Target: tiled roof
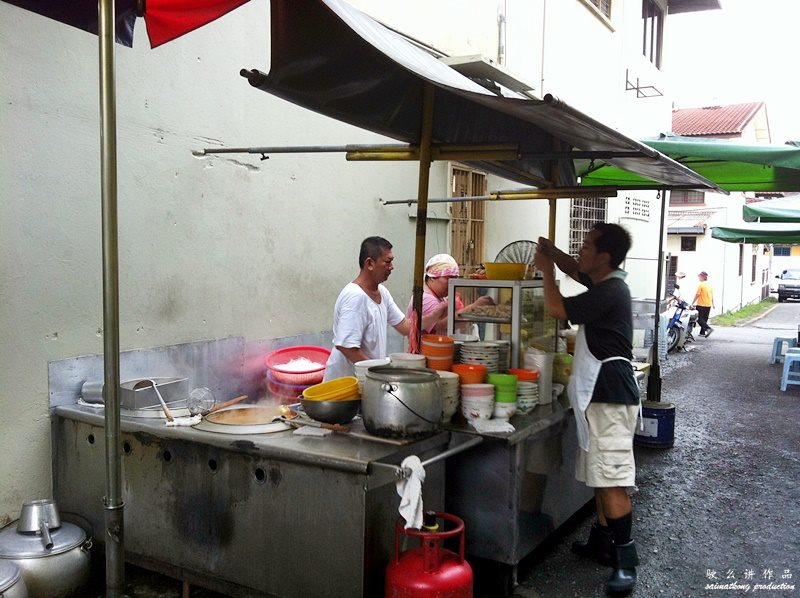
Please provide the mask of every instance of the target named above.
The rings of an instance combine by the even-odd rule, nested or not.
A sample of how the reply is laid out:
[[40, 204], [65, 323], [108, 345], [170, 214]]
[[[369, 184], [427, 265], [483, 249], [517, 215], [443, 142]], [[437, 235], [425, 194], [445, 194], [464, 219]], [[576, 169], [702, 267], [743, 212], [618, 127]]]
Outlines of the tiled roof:
[[685, 136], [705, 136], [741, 134], [745, 127], [763, 105], [763, 101], [725, 106], [713, 106], [698, 108], [677, 109], [672, 112], [672, 129], [674, 133]]

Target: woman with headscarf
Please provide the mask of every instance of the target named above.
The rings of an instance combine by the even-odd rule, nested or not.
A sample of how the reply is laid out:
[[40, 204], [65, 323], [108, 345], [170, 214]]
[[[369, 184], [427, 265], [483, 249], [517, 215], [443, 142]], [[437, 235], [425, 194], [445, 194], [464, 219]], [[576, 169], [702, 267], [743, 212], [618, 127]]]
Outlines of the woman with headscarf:
[[[459, 277], [459, 267], [455, 259], [447, 254], [437, 254], [430, 258], [425, 266], [425, 273], [423, 285], [422, 310], [422, 333], [428, 333], [447, 334], [448, 279]], [[473, 304], [466, 306], [457, 294], [455, 300], [456, 315], [468, 311], [474, 306], [493, 304], [492, 298], [486, 296], [479, 297]], [[406, 314], [409, 318], [413, 309], [413, 298], [408, 307]]]

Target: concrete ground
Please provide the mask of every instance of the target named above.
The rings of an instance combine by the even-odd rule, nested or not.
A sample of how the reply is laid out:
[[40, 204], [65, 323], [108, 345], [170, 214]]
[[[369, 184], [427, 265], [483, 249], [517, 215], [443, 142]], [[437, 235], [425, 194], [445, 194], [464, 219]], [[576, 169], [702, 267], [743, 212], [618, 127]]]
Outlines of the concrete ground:
[[[781, 366], [768, 364], [774, 336], [797, 336], [800, 319], [800, 303], [782, 303], [762, 318], [742, 327], [717, 327], [709, 339], [699, 338], [685, 352], [670, 354], [663, 368], [662, 400], [675, 405], [674, 448], [636, 448], [638, 493], [634, 496], [634, 534], [640, 554], [639, 580], [634, 597], [726, 597], [753, 594], [771, 597], [800, 597], [800, 433], [796, 424], [800, 408], [800, 386], [780, 392]], [[595, 516], [589, 508], [570, 519], [550, 541], [520, 563], [515, 598], [606, 597], [604, 582], [610, 570], [581, 559], [569, 552], [572, 541], [584, 539]], [[182, 584], [129, 566], [126, 573], [131, 598], [180, 598]], [[490, 569], [481, 571], [476, 597], [504, 596], [500, 574], [495, 580]], [[192, 587], [192, 598], [219, 598], [219, 594]]]
[[[800, 595], [800, 436], [797, 421], [800, 410], [800, 387], [791, 385], [785, 393], [780, 391], [782, 366], [768, 364], [775, 336], [797, 337], [800, 320], [800, 302], [778, 304], [766, 316], [741, 327], [717, 327], [708, 339], [698, 338], [685, 353], [670, 354], [663, 370], [662, 400], [675, 405], [675, 443], [673, 449], [636, 448], [638, 493], [634, 497], [634, 534], [642, 561], [635, 596], [727, 597], [754, 594], [771, 597]], [[610, 570], [578, 558], [568, 549], [573, 541], [585, 539], [595, 515], [588, 513], [562, 529], [562, 534], [522, 563], [517, 598], [605, 597], [604, 581]]]

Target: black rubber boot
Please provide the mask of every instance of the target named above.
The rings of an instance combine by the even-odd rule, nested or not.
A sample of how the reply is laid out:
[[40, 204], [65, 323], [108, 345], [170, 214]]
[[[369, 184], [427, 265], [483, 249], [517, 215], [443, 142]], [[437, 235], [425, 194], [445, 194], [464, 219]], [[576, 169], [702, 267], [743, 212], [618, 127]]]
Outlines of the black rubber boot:
[[614, 561], [612, 574], [607, 585], [609, 591], [614, 594], [619, 594], [631, 592], [636, 584], [637, 576], [636, 567], [639, 563], [639, 560], [634, 541], [631, 541], [625, 544], [613, 546], [613, 555]]
[[613, 566], [612, 550], [613, 544], [611, 531], [606, 527], [602, 527], [596, 523], [591, 526], [589, 536], [586, 543], [577, 542], [573, 542], [572, 547], [572, 552], [582, 557], [593, 559], [602, 565]]

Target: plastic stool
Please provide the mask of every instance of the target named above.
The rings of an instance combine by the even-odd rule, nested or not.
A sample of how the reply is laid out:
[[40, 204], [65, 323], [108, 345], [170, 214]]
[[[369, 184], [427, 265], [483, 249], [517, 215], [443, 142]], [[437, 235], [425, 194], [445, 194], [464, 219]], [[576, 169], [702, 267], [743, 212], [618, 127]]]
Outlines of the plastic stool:
[[787, 349], [796, 348], [798, 345], [796, 337], [777, 337], [774, 339], [770, 364], [780, 363], [784, 363], [784, 357], [785, 353], [783, 347], [786, 342]]
[[788, 351], [784, 357], [783, 372], [781, 382], [781, 391], [786, 391], [788, 385], [800, 385], [800, 368], [795, 369], [792, 365], [796, 364], [800, 365], [800, 350], [796, 349]]

